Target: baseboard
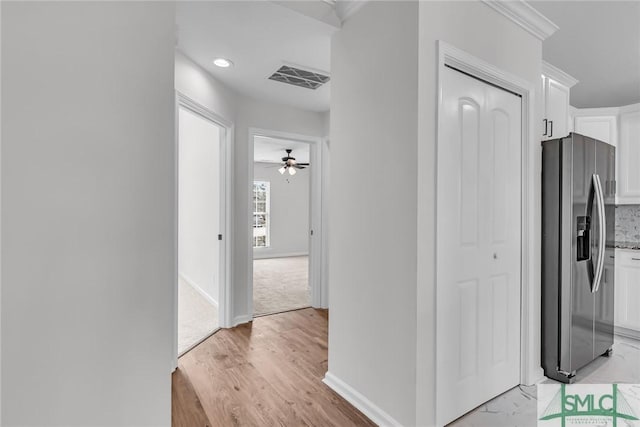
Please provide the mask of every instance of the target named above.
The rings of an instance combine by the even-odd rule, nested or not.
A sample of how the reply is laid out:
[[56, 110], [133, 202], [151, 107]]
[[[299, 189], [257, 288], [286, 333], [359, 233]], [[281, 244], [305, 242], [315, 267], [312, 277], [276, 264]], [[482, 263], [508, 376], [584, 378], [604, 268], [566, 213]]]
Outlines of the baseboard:
[[614, 328], [614, 333], [623, 337], [629, 338], [637, 340], [640, 340], [640, 331], [635, 330], [627, 328], [616, 326]]
[[368, 399], [350, 386], [328, 371], [323, 380], [324, 383], [360, 411], [372, 421], [379, 426], [403, 426], [398, 422]]
[[209, 295], [199, 286], [187, 276], [181, 273], [179, 273], [179, 277], [188, 284], [195, 290], [204, 298], [215, 307], [218, 308], [218, 302], [215, 300]]
[[237, 326], [241, 324], [250, 322], [253, 320], [253, 316], [249, 315], [242, 315], [240, 316], [236, 316], [233, 320], [231, 327], [233, 327]]
[[268, 252], [262, 253], [254, 251], [253, 259], [262, 259], [281, 258], [292, 257], [305, 256], [309, 255], [308, 251], [299, 252], [277, 253], [270, 253]]

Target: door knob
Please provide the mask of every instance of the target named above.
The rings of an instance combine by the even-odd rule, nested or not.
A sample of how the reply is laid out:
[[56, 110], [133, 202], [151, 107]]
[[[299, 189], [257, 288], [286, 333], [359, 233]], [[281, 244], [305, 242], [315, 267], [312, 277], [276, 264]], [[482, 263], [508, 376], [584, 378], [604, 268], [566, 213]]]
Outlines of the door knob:
[[498, 257], [497, 253], [494, 253], [493, 255], [493, 259], [498, 259]]

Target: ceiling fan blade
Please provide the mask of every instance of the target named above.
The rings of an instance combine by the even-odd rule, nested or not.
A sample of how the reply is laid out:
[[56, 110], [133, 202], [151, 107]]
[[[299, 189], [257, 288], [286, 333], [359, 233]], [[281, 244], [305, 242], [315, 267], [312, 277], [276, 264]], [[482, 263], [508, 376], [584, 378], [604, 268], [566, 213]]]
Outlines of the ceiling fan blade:
[[304, 169], [307, 167], [305, 166], [301, 166], [297, 164], [297, 165], [292, 166], [297, 169]]
[[309, 163], [296, 163], [297, 165], [308, 166], [309, 166]]

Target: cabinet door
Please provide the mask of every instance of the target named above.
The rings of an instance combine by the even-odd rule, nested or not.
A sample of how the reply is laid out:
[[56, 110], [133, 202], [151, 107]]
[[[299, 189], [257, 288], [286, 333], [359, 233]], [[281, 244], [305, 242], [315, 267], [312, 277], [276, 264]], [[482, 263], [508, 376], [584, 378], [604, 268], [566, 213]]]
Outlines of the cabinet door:
[[568, 136], [569, 98], [569, 88], [559, 83], [552, 79], [547, 78], [545, 84], [545, 95], [546, 113], [544, 117], [548, 120], [547, 135], [542, 138], [546, 139], [555, 139]]
[[[614, 250], [608, 249], [605, 254], [606, 258], [602, 279], [603, 281], [601, 288], [608, 287], [606, 288], [616, 287], [615, 278]], [[598, 301], [599, 305], [597, 308], [600, 318], [609, 319], [609, 322], [614, 321], [615, 309], [615, 297], [614, 297], [614, 304], [611, 304], [607, 299], [616, 296], [614, 292], [603, 294], [605, 296]]]
[[640, 251], [632, 251], [626, 252], [616, 251], [616, 258], [617, 264], [615, 270], [615, 326], [640, 331], [640, 310], [637, 308], [640, 301]]
[[541, 116], [543, 120], [541, 131], [540, 133], [542, 140], [546, 140], [550, 138], [548, 138], [548, 121], [546, 109], [546, 100], [547, 84], [548, 78], [541, 74], [541, 90], [542, 98], [540, 104]]
[[617, 121], [616, 116], [576, 116], [574, 120], [575, 128], [575, 132], [610, 144], [616, 147], [617, 143]]
[[640, 204], [640, 167], [638, 167], [640, 160], [640, 111], [624, 113], [620, 115], [620, 135], [618, 147], [618, 202], [622, 204]]

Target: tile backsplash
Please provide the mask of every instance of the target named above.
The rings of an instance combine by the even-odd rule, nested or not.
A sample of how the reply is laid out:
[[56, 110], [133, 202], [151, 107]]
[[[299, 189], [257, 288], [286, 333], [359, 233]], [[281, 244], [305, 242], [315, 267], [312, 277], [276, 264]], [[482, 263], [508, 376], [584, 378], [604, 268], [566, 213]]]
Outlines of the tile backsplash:
[[615, 218], [616, 223], [615, 238], [617, 242], [640, 242], [640, 205], [618, 205], [615, 210], [616, 211]]

